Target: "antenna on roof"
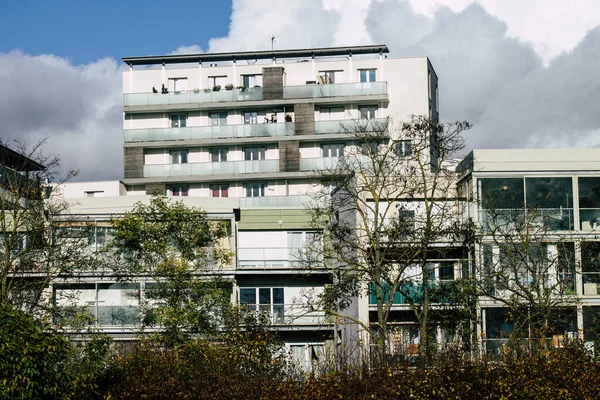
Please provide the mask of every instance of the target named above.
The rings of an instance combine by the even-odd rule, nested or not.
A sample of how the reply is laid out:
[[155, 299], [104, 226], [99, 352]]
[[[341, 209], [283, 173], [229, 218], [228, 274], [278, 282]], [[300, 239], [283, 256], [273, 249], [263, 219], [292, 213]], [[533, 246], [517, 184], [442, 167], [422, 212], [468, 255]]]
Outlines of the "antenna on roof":
[[274, 44], [276, 36], [275, 35], [271, 35], [271, 42], [272, 52], [274, 49]]

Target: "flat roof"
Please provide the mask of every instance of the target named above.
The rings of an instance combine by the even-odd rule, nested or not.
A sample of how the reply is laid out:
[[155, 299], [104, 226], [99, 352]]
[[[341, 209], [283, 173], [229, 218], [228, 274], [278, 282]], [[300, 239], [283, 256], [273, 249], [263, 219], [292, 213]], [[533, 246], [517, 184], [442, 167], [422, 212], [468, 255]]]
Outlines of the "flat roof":
[[45, 170], [46, 167], [32, 159], [24, 155], [17, 152], [2, 144], [0, 144], [0, 164], [4, 165], [17, 171], [36, 171]]
[[183, 55], [143, 56], [139, 57], [127, 57], [121, 58], [125, 63], [131, 66], [136, 65], [170, 64], [202, 62], [209, 62], [241, 60], [273, 59], [311, 57], [344, 56], [354, 54], [372, 54], [389, 53], [388, 46], [382, 45], [353, 46], [303, 49], [274, 50], [243, 52], [215, 53], [206, 53]]

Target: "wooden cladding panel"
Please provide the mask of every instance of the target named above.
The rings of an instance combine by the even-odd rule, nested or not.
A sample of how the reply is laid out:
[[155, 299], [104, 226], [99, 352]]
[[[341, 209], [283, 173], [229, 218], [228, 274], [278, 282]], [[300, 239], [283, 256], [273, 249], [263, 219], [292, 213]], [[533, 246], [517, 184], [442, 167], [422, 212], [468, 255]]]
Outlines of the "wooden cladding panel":
[[144, 159], [143, 148], [139, 147], [128, 147], [124, 149], [124, 179], [133, 178], [143, 178], [143, 167]]
[[295, 172], [299, 171], [299, 141], [295, 140], [283, 140], [279, 142], [279, 172]]
[[283, 99], [283, 75], [284, 67], [263, 67], [263, 100], [279, 100]]

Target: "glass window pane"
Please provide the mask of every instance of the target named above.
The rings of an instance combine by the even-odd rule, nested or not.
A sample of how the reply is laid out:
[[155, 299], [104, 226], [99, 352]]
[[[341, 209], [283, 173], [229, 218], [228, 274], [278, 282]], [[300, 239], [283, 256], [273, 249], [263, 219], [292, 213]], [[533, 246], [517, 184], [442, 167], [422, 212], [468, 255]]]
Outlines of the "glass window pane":
[[480, 193], [483, 209], [507, 209], [524, 208], [524, 188], [523, 179], [519, 178], [488, 178], [479, 180], [481, 193]]
[[259, 304], [271, 304], [271, 299], [270, 288], [259, 288]]
[[240, 291], [240, 304], [256, 304], [256, 289], [254, 288], [241, 288]]
[[578, 177], [579, 193], [580, 219], [581, 223], [581, 229], [586, 231], [595, 230], [600, 230], [600, 177]]
[[376, 80], [376, 70], [372, 69], [374, 70], [369, 70], [369, 81], [371, 82], [375, 82]]
[[284, 289], [282, 288], [273, 288], [273, 304], [284, 304]]
[[549, 178], [525, 178], [527, 205], [528, 208], [573, 208], [572, 178], [557, 178], [553, 177]]

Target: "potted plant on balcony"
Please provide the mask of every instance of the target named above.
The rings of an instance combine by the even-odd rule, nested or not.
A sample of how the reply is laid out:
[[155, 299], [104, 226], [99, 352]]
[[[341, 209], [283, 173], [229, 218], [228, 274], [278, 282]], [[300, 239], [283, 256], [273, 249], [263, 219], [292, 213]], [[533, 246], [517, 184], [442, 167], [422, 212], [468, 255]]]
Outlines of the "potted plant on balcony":
[[168, 93], [168, 89], [166, 88], [164, 84], [162, 84], [161, 92], [162, 94], [166, 94]]
[[157, 89], [154, 87], [152, 87], [152, 93], [158, 93]]
[[292, 122], [293, 120], [291, 115], [289, 114], [285, 114], [285, 122]]
[[234, 85], [232, 83], [228, 83], [225, 87], [226, 90], [232, 90], [234, 89]]
[[220, 91], [221, 87], [221, 85], [217, 85], [213, 86], [213, 91]]
[[245, 86], [237, 86], [237, 89], [243, 92], [247, 89], [246, 88]]
[[203, 89], [205, 90], [203, 91], [207, 92], [211, 92], [213, 90], [211, 88], [207, 87]]

